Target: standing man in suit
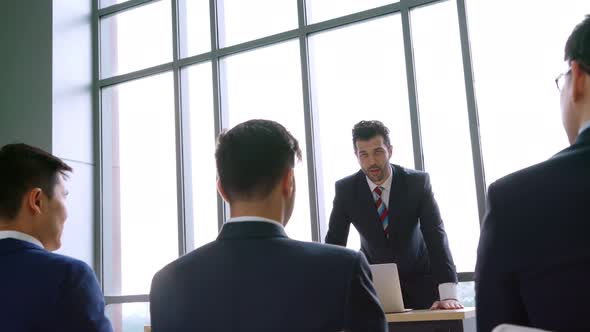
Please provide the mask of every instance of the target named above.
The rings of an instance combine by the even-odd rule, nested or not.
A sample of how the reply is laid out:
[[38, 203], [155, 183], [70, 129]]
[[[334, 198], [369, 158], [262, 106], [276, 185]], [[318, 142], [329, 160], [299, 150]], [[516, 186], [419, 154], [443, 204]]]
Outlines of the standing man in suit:
[[112, 332], [111, 324], [105, 316], [105, 308], [104, 299], [92, 269], [82, 261], [52, 253], [61, 246], [61, 235], [67, 216], [65, 204], [67, 193], [64, 180], [67, 172], [71, 172], [71, 168], [59, 159], [44, 151], [24, 144], [5, 145], [0, 151], [0, 330], [18, 332], [51, 331], [76, 332], [80, 331], [97, 332]]
[[397, 263], [401, 283], [404, 306], [411, 308], [452, 309], [463, 308], [457, 298], [457, 276], [440, 213], [432, 192], [428, 174], [388, 163], [393, 153], [389, 137], [389, 130], [379, 121], [361, 121], [355, 125], [352, 131], [354, 151], [362, 170], [336, 182], [335, 198], [325, 242], [345, 246], [351, 222], [359, 232], [361, 241], [361, 250], [371, 264], [388, 263]]
[[558, 153], [550, 159], [502, 178], [489, 186], [487, 211], [481, 231], [476, 269], [476, 302], [478, 332], [491, 331], [498, 324], [507, 323], [560, 331], [576, 331], [589, 330], [588, 313], [590, 309], [590, 213], [590, 19], [588, 15], [574, 30], [567, 41], [565, 48], [565, 59], [569, 68], [555, 80], [561, 97], [562, 121], [571, 146]]
[[387, 331], [385, 318], [372, 284], [369, 266], [363, 254], [324, 244], [302, 242], [289, 239], [284, 230], [293, 210], [295, 197], [294, 164], [301, 154], [297, 140], [280, 124], [265, 120], [250, 120], [220, 135], [216, 152], [219, 192], [229, 204], [231, 217], [223, 227], [216, 241], [203, 246], [171, 263], [156, 274], [152, 282], [150, 297], [151, 320], [154, 332], [171, 332], [192, 330], [219, 331]]

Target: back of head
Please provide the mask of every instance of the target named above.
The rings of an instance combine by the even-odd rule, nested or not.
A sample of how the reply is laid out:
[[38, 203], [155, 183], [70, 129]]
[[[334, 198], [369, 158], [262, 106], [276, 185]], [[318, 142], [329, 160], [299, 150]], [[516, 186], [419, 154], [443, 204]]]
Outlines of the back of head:
[[581, 129], [590, 121], [590, 14], [583, 21], [576, 26], [570, 35], [566, 43], [564, 53], [564, 59], [568, 64], [569, 70], [559, 76], [556, 80], [557, 86], [560, 91], [560, 97], [562, 113], [562, 122], [571, 145], [576, 141]]
[[236, 126], [230, 130], [219, 135], [217, 148], [215, 154], [218, 174], [221, 185], [230, 203], [234, 200], [251, 200], [265, 198], [280, 180], [295, 164], [295, 158], [300, 159], [301, 153], [298, 142], [281, 124], [268, 120], [250, 120]]
[[0, 149], [0, 220], [10, 221], [16, 218], [20, 209], [23, 197], [31, 188], [41, 188], [51, 200], [53, 192], [59, 174], [65, 175], [65, 172], [71, 172], [72, 168], [58, 158], [38, 148], [23, 144], [11, 144], [5, 146]]
[[583, 21], [576, 26], [566, 42], [565, 49], [565, 55], [564, 60], [569, 62], [574, 61], [581, 63], [586, 71], [590, 74], [590, 15], [587, 15]]
[[389, 135], [389, 130], [381, 121], [375, 120], [369, 120], [367, 121], [363, 120], [354, 125], [352, 130], [353, 142], [353, 146], [356, 152], [356, 142], [359, 140], [366, 141], [371, 139], [377, 136], [382, 136], [384, 144], [388, 147], [392, 147], [391, 146]]

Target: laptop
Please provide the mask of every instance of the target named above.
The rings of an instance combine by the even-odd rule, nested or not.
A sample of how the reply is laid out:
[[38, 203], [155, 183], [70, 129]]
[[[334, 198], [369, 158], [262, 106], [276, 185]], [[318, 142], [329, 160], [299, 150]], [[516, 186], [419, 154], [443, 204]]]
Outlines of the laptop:
[[396, 263], [389, 263], [385, 264], [381, 264], [369, 265], [372, 273], [374, 286], [383, 309], [385, 313], [396, 313], [409, 311], [412, 309], [405, 309], [404, 307], [400, 283], [397, 267]]

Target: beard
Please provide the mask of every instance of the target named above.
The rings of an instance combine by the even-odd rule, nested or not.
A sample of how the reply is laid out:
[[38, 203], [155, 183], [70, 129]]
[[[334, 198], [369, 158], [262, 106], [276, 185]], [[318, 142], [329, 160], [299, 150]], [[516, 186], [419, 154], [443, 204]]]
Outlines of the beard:
[[363, 169], [363, 173], [374, 183], [377, 184], [381, 184], [386, 178], [388, 174], [387, 170], [386, 168], [390, 166], [387, 164], [382, 167], [380, 167], [377, 165], [373, 165], [366, 169]]

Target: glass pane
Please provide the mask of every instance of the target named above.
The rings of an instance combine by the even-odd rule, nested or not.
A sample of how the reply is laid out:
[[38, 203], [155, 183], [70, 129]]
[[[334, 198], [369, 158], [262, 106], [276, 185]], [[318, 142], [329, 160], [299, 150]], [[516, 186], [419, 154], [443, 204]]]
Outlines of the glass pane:
[[170, 0], [161, 0], [134, 8], [102, 19], [100, 23], [101, 33], [101, 46], [100, 50], [101, 66], [101, 77], [103, 78], [127, 73], [172, 61], [172, 40], [171, 7]]
[[469, 127], [458, 25], [456, 1], [448, 1], [438, 4], [419, 8], [411, 12], [411, 18], [419, 103], [420, 120], [426, 170], [430, 173], [433, 191], [440, 208], [453, 256], [458, 272], [474, 271], [479, 228], [479, 217], [477, 206]]
[[[563, 1], [551, 0], [538, 7], [538, 2], [533, 0], [512, 1], [508, 0], [490, 1], [468, 1], [468, 19], [476, 88], [486, 180], [488, 184], [507, 174], [547, 159], [568, 145], [567, 137], [561, 123], [559, 93], [554, 82], [556, 76], [567, 69], [563, 60], [565, 42], [576, 24], [582, 21], [584, 14], [590, 13], [590, 2], [586, 0], [570, 0], [565, 7]], [[516, 54], [525, 56], [526, 61], [515, 61]], [[500, 25], [497, 21], [498, 17], [502, 17]]]
[[[191, 249], [198, 247], [215, 239], [218, 233], [216, 175], [215, 152], [216, 140], [215, 136], [213, 96], [212, 87], [212, 74], [211, 63], [208, 62], [186, 68], [182, 72], [182, 83], [183, 99], [188, 110], [189, 119], [184, 121], [189, 127], [187, 132], [190, 137], [189, 141], [191, 154], [185, 158], [189, 158], [191, 166], [190, 182], [185, 185], [192, 186], [192, 214], [194, 233], [194, 245]], [[185, 181], [189, 180], [188, 176]]]
[[400, 1], [388, 0], [365, 0], [361, 1], [357, 0], [306, 0], [307, 7], [306, 12], [308, 23], [315, 23], [358, 12], [374, 8], [393, 3], [399, 2]]
[[[344, 177], [357, 172], [360, 168], [353, 149], [351, 132], [354, 124], [362, 120], [381, 120], [390, 130], [390, 137], [393, 147], [393, 156], [391, 162], [414, 168], [411, 131], [402, 29], [400, 15], [396, 14], [382, 18], [313, 35], [309, 40], [313, 109], [317, 116], [317, 146], [319, 198], [324, 204], [321, 222], [327, 225], [332, 208], [334, 196], [335, 182]], [[359, 236], [355, 229], [351, 227], [347, 247], [358, 250], [360, 246]]]
[[144, 332], [144, 327], [150, 325], [150, 318], [149, 303], [125, 303], [123, 304], [113, 304], [106, 306], [106, 314], [113, 326], [114, 332]]
[[178, 251], [175, 122], [172, 72], [158, 75], [107, 88], [102, 91], [103, 117], [112, 119], [105, 123], [105, 131], [111, 130], [113, 134], [105, 138], [105, 143], [111, 141], [112, 157], [112, 169], [106, 164], [112, 174], [112, 183], [105, 183], [105, 188], [111, 188], [112, 192], [106, 191], [105, 197], [112, 199], [112, 218], [105, 218], [104, 233], [104, 246], [105, 294], [114, 296], [119, 295], [148, 294], [153, 274], [177, 257]]
[[110, 6], [113, 5], [126, 2], [130, 0], [100, 0], [100, 8], [105, 8]]
[[458, 300], [466, 307], [475, 307], [475, 294], [474, 281], [469, 281], [467, 282], [460, 282], [459, 281], [457, 291], [458, 289]]
[[297, 1], [255, 0], [243, 1], [245, 0], [218, 0], [218, 7], [219, 33], [219, 42], [221, 47], [232, 45], [290, 30], [294, 29], [298, 27], [298, 20]]
[[[223, 59], [221, 63], [225, 81], [223, 85], [224, 90], [223, 109], [228, 113], [228, 119], [224, 124], [224, 128], [230, 128], [242, 122], [255, 118], [274, 120], [285, 126], [299, 141], [303, 156], [305, 156], [306, 141], [304, 124], [300, 59], [298, 40], [287, 42], [236, 55]], [[307, 176], [308, 172], [305, 160], [297, 164], [295, 171], [297, 184], [297, 192], [294, 212], [286, 228], [287, 232], [291, 238], [307, 241], [311, 241], [311, 224], [310, 220], [308, 182]]]
[[178, 3], [179, 8], [178, 12], [179, 32], [181, 57], [185, 57], [199, 54], [207, 52], [211, 50], [210, 19], [209, 4], [209, 0], [179, 0]]

